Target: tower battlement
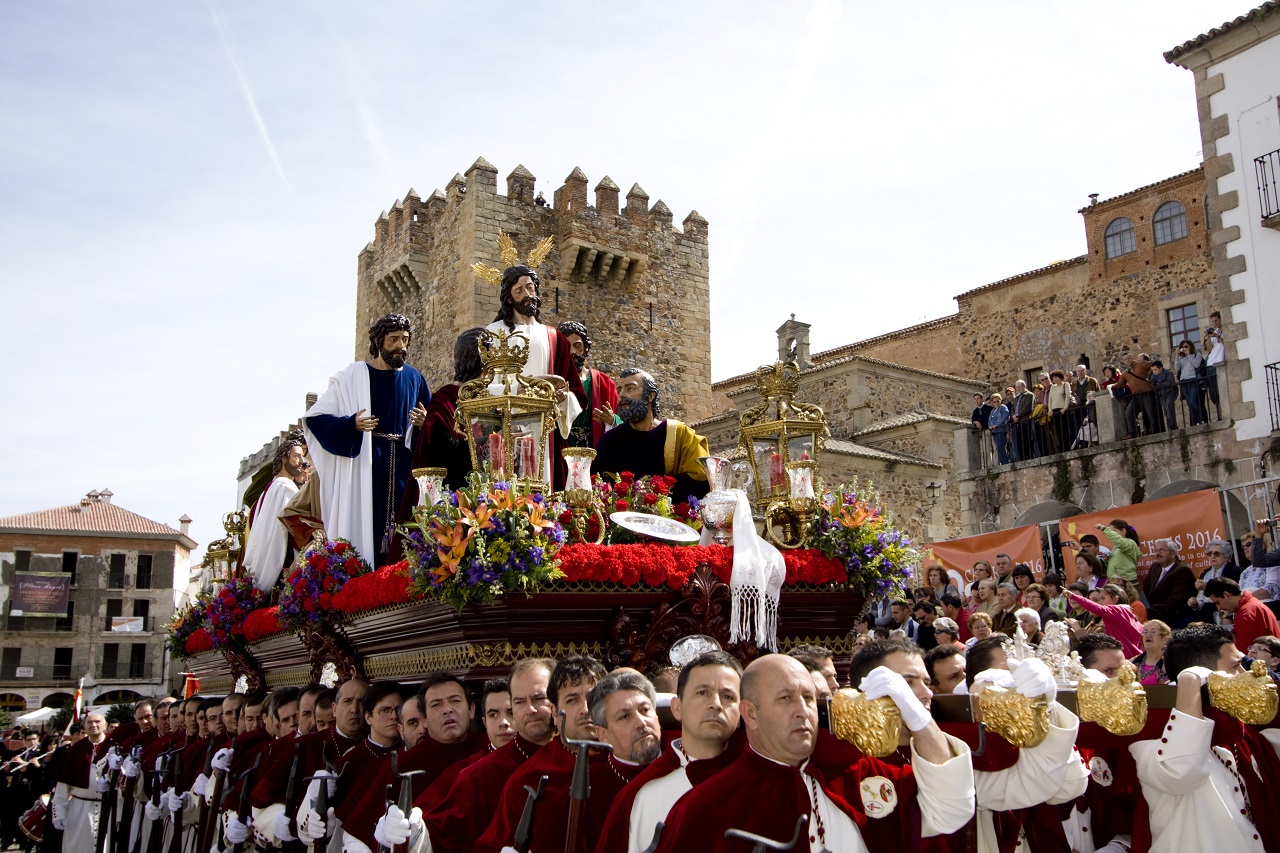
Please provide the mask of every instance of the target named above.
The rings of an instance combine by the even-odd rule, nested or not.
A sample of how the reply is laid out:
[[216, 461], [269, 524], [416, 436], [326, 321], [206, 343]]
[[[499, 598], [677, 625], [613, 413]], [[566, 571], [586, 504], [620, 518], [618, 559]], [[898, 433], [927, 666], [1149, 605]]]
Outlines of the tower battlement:
[[593, 187], [594, 204], [588, 204], [588, 177], [575, 167], [547, 202], [538, 192], [536, 176], [519, 164], [506, 177], [506, 195], [498, 193], [498, 169], [482, 157], [424, 200], [413, 189], [375, 219], [373, 239], [359, 252], [355, 341], [356, 358], [365, 357], [369, 323], [390, 310], [408, 315], [416, 328], [410, 358], [434, 387], [452, 382], [453, 339], [467, 328], [491, 323], [499, 309], [499, 289], [477, 278], [470, 268], [475, 262], [501, 267], [498, 234], [510, 234], [522, 257], [545, 235], [555, 238], [555, 249], [539, 269], [542, 285], [541, 320], [553, 324], [572, 319], [586, 324], [595, 340], [588, 364], [614, 374], [631, 365], [648, 370], [659, 380], [664, 408], [677, 418], [694, 419], [711, 413], [708, 222], [693, 210], [676, 229], [670, 208], [659, 199], [650, 206], [648, 194], [636, 182], [620, 207], [620, 187], [606, 175]]

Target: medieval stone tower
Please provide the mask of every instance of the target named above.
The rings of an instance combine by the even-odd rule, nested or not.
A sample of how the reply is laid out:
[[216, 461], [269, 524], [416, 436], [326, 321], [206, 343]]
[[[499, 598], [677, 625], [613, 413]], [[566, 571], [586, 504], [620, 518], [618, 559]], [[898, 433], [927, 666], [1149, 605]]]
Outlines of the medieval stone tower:
[[500, 289], [477, 278], [470, 267], [477, 261], [500, 268], [498, 233], [510, 233], [522, 259], [543, 236], [555, 237], [555, 248], [540, 268], [543, 323], [577, 320], [587, 325], [595, 341], [589, 364], [614, 375], [630, 365], [647, 369], [659, 380], [664, 413], [688, 421], [711, 414], [708, 222], [694, 210], [676, 230], [670, 209], [660, 200], [650, 207], [648, 194], [635, 183], [619, 210], [619, 187], [606, 176], [594, 187], [594, 206], [588, 204], [588, 177], [575, 167], [547, 206], [535, 189], [535, 176], [519, 165], [506, 177], [507, 195], [497, 193], [497, 169], [482, 158], [423, 201], [413, 190], [376, 219], [374, 239], [359, 253], [355, 358], [367, 357], [367, 329], [372, 320], [391, 310], [409, 316], [415, 330], [411, 361], [434, 387], [452, 382], [454, 340], [466, 327], [487, 325], [497, 315]]

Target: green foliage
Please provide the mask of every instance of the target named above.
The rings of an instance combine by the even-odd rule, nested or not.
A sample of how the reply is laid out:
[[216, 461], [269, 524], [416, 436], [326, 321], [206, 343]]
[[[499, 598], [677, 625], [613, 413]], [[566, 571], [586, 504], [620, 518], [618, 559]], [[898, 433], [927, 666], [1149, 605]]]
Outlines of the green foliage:
[[72, 717], [71, 703], [67, 703], [60, 707], [53, 717], [51, 717], [47, 724], [47, 729], [51, 731], [58, 732], [64, 731], [70, 722]]
[[122, 723], [134, 721], [134, 709], [131, 703], [118, 703], [112, 705], [105, 714], [105, 718], [108, 723]]
[[1068, 503], [1071, 498], [1072, 484], [1070, 476], [1070, 465], [1068, 460], [1060, 459], [1056, 464], [1052, 492], [1054, 499], [1061, 503]]

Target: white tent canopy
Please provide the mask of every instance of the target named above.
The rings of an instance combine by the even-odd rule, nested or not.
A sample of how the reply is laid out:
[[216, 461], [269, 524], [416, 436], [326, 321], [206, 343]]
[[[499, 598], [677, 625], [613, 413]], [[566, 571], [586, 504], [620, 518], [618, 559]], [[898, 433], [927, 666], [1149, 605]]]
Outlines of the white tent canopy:
[[[15, 717], [15, 724], [25, 726], [39, 726], [48, 722], [52, 717], [58, 713], [58, 709], [46, 708], [41, 708], [34, 711]], [[89, 707], [83, 712], [86, 716], [90, 713], [104, 713], [112, 706], [106, 705]]]

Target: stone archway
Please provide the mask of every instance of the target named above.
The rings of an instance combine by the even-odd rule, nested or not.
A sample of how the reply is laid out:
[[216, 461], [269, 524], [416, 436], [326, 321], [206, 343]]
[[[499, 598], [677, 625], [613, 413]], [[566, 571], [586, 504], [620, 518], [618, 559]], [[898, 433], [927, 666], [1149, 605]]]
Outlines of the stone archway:
[[55, 692], [44, 697], [41, 703], [41, 708], [49, 708], [58, 709], [69, 706], [72, 702], [74, 698], [72, 694], [63, 692]]
[[15, 715], [23, 713], [27, 710], [27, 703], [25, 697], [17, 693], [5, 692], [0, 694], [0, 708]]
[[1073, 503], [1050, 500], [1036, 504], [1027, 509], [1017, 518], [1012, 526], [1016, 527], [1057, 521], [1061, 519], [1084, 514], [1085, 510]]

